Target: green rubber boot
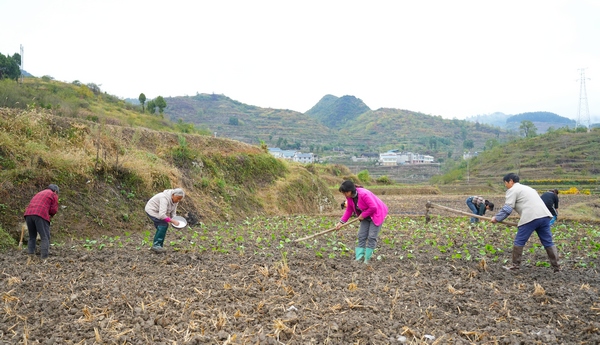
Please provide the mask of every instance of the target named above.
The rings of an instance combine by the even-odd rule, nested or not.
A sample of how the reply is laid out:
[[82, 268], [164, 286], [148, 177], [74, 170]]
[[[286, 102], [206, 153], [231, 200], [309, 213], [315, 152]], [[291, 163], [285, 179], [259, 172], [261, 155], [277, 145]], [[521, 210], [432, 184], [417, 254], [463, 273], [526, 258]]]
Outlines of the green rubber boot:
[[365, 258], [364, 263], [367, 264], [368, 264], [371, 257], [374, 251], [374, 249], [370, 248], [366, 248], [365, 254]]
[[163, 246], [168, 226], [158, 226], [155, 234], [153, 243], [152, 250], [156, 252], [163, 252], [164, 250]]
[[360, 261], [364, 258], [365, 248], [360, 247], [356, 247], [355, 250], [355, 259], [356, 261]]

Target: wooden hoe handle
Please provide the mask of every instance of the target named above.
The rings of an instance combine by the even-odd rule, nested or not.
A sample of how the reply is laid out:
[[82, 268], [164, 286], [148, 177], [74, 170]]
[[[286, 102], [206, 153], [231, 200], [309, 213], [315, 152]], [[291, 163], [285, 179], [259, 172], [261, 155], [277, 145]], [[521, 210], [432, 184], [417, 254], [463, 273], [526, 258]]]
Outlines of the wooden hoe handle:
[[[327, 233], [337, 230], [339, 230], [334, 227], [329, 229], [312, 235], [298, 239], [294, 240], [294, 242], [304, 241], [305, 240], [310, 239], [314, 237], [320, 236]], [[340, 228], [341, 230], [341, 228], [346, 226], [359, 220], [356, 218], [342, 225]]]
[[[456, 213], [466, 215], [472, 217], [478, 218], [479, 219], [491, 221], [492, 218], [476, 215], [471, 213], [465, 212], [436, 204], [429, 201], [428, 201], [426, 205], [427, 211], [431, 208], [437, 207], [438, 208]], [[518, 224], [516, 223], [506, 221], [502, 221], [498, 223], [500, 223], [511, 226], [518, 226]]]

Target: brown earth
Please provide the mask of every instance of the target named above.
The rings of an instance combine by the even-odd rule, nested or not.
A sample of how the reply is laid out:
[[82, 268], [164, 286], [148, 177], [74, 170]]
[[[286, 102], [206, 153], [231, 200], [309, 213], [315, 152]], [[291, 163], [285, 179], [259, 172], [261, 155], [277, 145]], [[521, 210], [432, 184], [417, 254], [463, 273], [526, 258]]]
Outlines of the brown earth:
[[[380, 245], [371, 264], [354, 263], [352, 251], [334, 258], [316, 257], [314, 248], [293, 242], [265, 247], [254, 241], [245, 241], [243, 250], [227, 253], [217, 250], [175, 250], [171, 245], [166, 254], [154, 254], [147, 250], [143, 234], [135, 234], [119, 243], [105, 240], [106, 246], [99, 248], [96, 242], [70, 241], [54, 245], [48, 261], [31, 258], [16, 249], [0, 256], [0, 291], [3, 307], [0, 311], [0, 344], [596, 344], [600, 343], [600, 303], [598, 287], [599, 275], [594, 268], [576, 268], [566, 263], [562, 272], [554, 274], [550, 268], [526, 265], [517, 273], [504, 272], [499, 261], [486, 263], [452, 259], [448, 256], [417, 255], [413, 260], [397, 259], [401, 249]], [[424, 212], [424, 201], [429, 197], [404, 205], [400, 199], [385, 199], [394, 215]], [[436, 196], [435, 202], [462, 210], [466, 209], [462, 196]], [[340, 232], [336, 240], [351, 247], [355, 231]], [[255, 237], [269, 237], [273, 231], [263, 226], [251, 227]], [[537, 252], [531, 260], [545, 260], [544, 254]], [[323, 247], [328, 239], [324, 235], [316, 242]], [[176, 238], [171, 229], [166, 242]], [[208, 239], [215, 245], [219, 235]], [[570, 198], [561, 198], [567, 208]], [[332, 223], [338, 216], [327, 217]]]

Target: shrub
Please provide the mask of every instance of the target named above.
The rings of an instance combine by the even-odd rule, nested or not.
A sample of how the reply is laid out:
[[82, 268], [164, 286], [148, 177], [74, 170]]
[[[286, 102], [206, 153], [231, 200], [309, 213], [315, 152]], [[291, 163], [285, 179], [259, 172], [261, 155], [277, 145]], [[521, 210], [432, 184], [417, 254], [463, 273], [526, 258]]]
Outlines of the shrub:
[[388, 185], [392, 185], [393, 183], [393, 181], [386, 175], [380, 177], [375, 181], [379, 184]]
[[358, 178], [361, 182], [366, 183], [370, 182], [371, 180], [371, 178], [369, 174], [368, 170], [361, 170], [357, 175]]

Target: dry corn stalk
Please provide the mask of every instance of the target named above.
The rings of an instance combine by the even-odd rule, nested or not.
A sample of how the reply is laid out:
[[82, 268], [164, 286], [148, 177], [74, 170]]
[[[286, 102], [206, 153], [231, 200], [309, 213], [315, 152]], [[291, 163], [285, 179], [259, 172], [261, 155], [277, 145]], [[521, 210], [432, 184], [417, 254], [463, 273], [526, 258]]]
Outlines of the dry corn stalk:
[[479, 262], [478, 267], [479, 269], [487, 272], [488, 268], [488, 267], [487, 263], [485, 259], [483, 259]]
[[453, 287], [449, 284], [448, 285], [448, 291], [453, 294], [460, 294], [460, 295], [464, 294], [464, 291], [460, 290], [458, 290]]
[[265, 267], [259, 267], [258, 269], [261, 274], [265, 277], [268, 277], [269, 275], [269, 270], [267, 265], [263, 266]]
[[534, 289], [533, 296], [540, 296], [545, 295], [545, 290], [541, 285], [536, 282], [534, 284]]
[[8, 286], [10, 287], [12, 285], [21, 283], [23, 281], [18, 277], [12, 277], [8, 278]]

